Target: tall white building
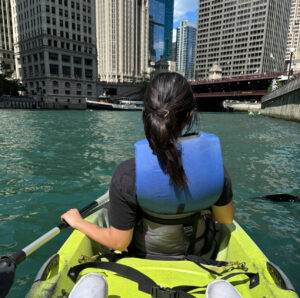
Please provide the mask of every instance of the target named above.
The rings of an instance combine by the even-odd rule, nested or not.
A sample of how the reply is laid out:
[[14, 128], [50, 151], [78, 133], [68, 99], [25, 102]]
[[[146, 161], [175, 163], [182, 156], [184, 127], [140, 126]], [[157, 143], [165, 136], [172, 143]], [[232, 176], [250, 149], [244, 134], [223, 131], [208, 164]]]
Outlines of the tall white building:
[[196, 65], [195, 69], [197, 78], [207, 78], [209, 70], [215, 62], [222, 68], [223, 73], [223, 77], [235, 76], [258, 73], [257, 74], [275, 72], [284, 70], [284, 65], [290, 10], [292, 0], [204, 0], [199, 0], [198, 7]]
[[[292, 57], [292, 67], [297, 70], [299, 70], [300, 68], [300, 0], [291, 0], [290, 20], [289, 25], [289, 30], [286, 48], [285, 64], [288, 69], [290, 62], [290, 60]], [[295, 55], [292, 54], [291, 58], [291, 50], [295, 50]]]
[[149, 25], [148, 4], [148, 0], [96, 0], [96, 7], [97, 48], [98, 52], [98, 73], [100, 81], [115, 82], [133, 82], [141, 80], [148, 71], [148, 31]]
[[11, 71], [15, 70], [14, 56], [13, 47], [13, 30], [12, 26], [11, 7], [10, 1], [5, 1], [1, 0], [0, 3], [0, 73], [2, 72], [1, 65], [2, 61], [3, 62], [9, 67]]
[[189, 80], [194, 80], [195, 55], [196, 42], [196, 38], [197, 24], [186, 21], [182, 21], [177, 29], [176, 40], [176, 68], [178, 72], [184, 73], [186, 78]]
[[22, 81], [30, 95], [38, 95], [43, 102], [57, 102], [71, 104], [83, 103], [85, 98], [91, 99], [96, 97], [97, 62], [96, 57], [95, 10], [95, 2], [90, 0], [11, 0], [16, 70], [17, 75]]

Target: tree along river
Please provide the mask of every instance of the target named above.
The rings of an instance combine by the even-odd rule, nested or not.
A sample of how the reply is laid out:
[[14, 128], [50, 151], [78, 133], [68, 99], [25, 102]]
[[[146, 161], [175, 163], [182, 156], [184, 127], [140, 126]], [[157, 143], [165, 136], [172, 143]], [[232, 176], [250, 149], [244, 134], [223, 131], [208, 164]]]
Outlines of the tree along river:
[[[80, 111], [54, 111], [0, 110], [1, 133], [0, 139], [0, 255], [8, 255], [23, 248], [59, 223], [61, 214], [70, 208], [81, 208], [97, 198], [108, 189], [112, 173], [121, 161], [134, 156], [134, 142], [145, 137], [140, 112]], [[198, 113], [200, 130], [216, 134], [220, 137], [225, 165], [231, 176], [233, 187], [236, 219], [268, 257], [285, 272], [299, 293], [300, 257], [300, 203], [282, 203], [250, 199], [250, 198], [277, 193], [286, 193], [300, 196], [300, 124], [256, 115], [250, 118], [246, 113]], [[23, 297], [29, 289], [40, 266], [53, 254], [57, 251], [71, 231], [69, 228], [36, 251], [17, 267], [15, 281], [8, 297]]]

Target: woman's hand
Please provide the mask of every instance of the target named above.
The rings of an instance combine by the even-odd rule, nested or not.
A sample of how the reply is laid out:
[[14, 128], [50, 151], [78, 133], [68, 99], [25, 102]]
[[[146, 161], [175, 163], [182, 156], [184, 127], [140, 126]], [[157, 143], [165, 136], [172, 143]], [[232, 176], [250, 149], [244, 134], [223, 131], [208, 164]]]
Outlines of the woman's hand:
[[70, 210], [62, 215], [61, 216], [61, 220], [66, 222], [72, 227], [75, 229], [78, 229], [79, 224], [83, 221], [84, 221], [81, 216], [78, 210], [76, 209], [70, 209]]
[[72, 209], [62, 215], [61, 216], [61, 220], [66, 222], [73, 228], [78, 230], [89, 237], [95, 241], [109, 248], [122, 251], [126, 249], [130, 243], [132, 239], [133, 233], [133, 228], [129, 230], [118, 230], [111, 226], [108, 228], [101, 228], [95, 224], [89, 222], [83, 219], [77, 209]]

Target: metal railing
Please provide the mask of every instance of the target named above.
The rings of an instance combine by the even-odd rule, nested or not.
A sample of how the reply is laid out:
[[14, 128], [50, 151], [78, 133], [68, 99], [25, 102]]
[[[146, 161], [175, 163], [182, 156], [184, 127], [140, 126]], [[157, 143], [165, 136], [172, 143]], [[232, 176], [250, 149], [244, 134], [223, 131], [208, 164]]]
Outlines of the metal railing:
[[300, 77], [299, 77], [289, 82], [283, 86], [273, 91], [262, 97], [261, 102], [265, 102], [272, 99], [279, 97], [283, 95], [291, 92], [296, 90], [300, 88]]

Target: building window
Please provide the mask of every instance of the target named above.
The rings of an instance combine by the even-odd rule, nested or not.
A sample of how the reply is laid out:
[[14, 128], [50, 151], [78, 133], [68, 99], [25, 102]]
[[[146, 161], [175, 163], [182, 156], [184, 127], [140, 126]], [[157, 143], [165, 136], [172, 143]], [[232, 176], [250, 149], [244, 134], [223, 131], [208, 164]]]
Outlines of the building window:
[[71, 70], [69, 66], [62, 66], [62, 71], [64, 76], [70, 76], [71, 74]]
[[70, 88], [70, 82], [65, 82], [65, 86], [66, 88]]
[[82, 60], [82, 58], [80, 57], [73, 57], [73, 62], [77, 64], [81, 64]]
[[74, 71], [75, 78], [76, 77], [82, 77], [82, 69], [80, 68], [76, 68], [75, 66]]
[[57, 61], [58, 59], [58, 54], [57, 53], [49, 52], [49, 59], [52, 60]]
[[66, 55], [62, 55], [62, 61], [65, 62], [70, 62], [70, 56]]
[[92, 78], [93, 77], [93, 73], [92, 69], [85, 69], [85, 77], [88, 78]]
[[59, 66], [56, 64], [51, 64], [49, 65], [50, 67], [50, 74], [58, 75], [59, 73]]
[[92, 66], [92, 59], [85, 59], [85, 65]]

